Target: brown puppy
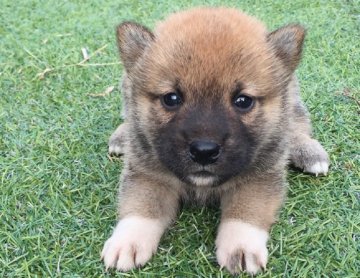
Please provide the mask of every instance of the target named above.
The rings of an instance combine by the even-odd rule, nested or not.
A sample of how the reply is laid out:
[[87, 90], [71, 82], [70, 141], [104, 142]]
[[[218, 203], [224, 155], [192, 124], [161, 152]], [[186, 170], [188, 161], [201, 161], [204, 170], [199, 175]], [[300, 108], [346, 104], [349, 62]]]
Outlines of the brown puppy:
[[146, 28], [135, 23], [125, 22], [117, 28], [117, 38], [121, 56], [125, 69], [123, 88], [126, 119], [110, 138], [110, 151], [124, 154], [125, 165], [122, 173], [119, 197], [119, 221], [112, 235], [105, 244], [101, 255], [107, 268], [114, 267], [123, 271], [145, 264], [156, 250], [161, 237], [167, 226], [175, 219], [180, 201], [197, 201], [201, 205], [219, 200], [222, 212], [221, 221], [216, 241], [218, 263], [233, 273], [244, 271], [255, 273], [266, 266], [268, 254], [267, 248], [268, 232], [276, 217], [285, 195], [285, 173], [288, 160], [305, 171], [316, 174], [326, 174], [328, 167], [328, 156], [320, 144], [311, 137], [311, 129], [308, 114], [299, 97], [299, 89], [294, 72], [299, 62], [305, 33], [300, 25], [289, 25], [269, 33], [261, 22], [234, 9], [220, 8], [198, 8], [174, 14], [159, 24], [153, 33]]

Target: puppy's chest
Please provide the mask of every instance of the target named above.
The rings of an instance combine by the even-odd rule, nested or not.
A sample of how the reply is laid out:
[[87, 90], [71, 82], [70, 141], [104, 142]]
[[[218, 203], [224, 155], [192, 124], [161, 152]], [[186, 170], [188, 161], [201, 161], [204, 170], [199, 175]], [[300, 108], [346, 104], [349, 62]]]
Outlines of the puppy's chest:
[[206, 206], [215, 207], [219, 205], [222, 190], [220, 188], [216, 187], [190, 187], [190, 186], [185, 188], [185, 189], [182, 193], [182, 199], [183, 203], [188, 205], [195, 206]]

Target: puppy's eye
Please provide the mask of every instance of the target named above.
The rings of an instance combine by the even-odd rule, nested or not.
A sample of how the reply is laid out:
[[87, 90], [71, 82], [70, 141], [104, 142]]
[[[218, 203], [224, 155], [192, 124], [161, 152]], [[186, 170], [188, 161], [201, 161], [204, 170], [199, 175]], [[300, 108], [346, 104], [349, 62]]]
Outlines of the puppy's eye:
[[236, 95], [233, 100], [234, 105], [242, 112], [247, 112], [251, 110], [253, 108], [254, 104], [254, 100], [250, 97], [240, 93]]
[[165, 95], [161, 98], [162, 103], [165, 108], [172, 109], [176, 108], [182, 104], [182, 100], [181, 96], [177, 93], [176, 92], [172, 92]]

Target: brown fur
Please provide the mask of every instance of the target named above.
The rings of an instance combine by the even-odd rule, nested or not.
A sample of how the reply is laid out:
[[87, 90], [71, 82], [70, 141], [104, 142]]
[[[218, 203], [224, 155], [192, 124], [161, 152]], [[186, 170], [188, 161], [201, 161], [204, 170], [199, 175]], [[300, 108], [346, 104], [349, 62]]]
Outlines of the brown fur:
[[[122, 146], [120, 153], [124, 153], [125, 166], [122, 173], [119, 206], [120, 219], [135, 215], [162, 220], [167, 223], [174, 219], [181, 200], [196, 201], [201, 204], [220, 200], [223, 220], [237, 219], [268, 231], [276, 217], [285, 195], [285, 169], [289, 157], [296, 166], [307, 169], [319, 161], [329, 162], [327, 155], [318, 142], [311, 138], [311, 128], [308, 114], [300, 99], [298, 86], [294, 71], [299, 63], [305, 32], [300, 25], [289, 25], [270, 33], [259, 21], [236, 10], [224, 8], [200, 8], [174, 14], [158, 25], [153, 33], [138, 24], [126, 22], [120, 25], [117, 30], [118, 45], [126, 73], [123, 79], [123, 91], [126, 114], [125, 122], [126, 128], [118, 128], [111, 138], [110, 145], [117, 144]], [[186, 178], [187, 171], [197, 167], [186, 156], [186, 140], [182, 136], [189, 139], [210, 138], [222, 143], [225, 155], [250, 140], [255, 140], [256, 144], [243, 149], [245, 164], [229, 175], [229, 162], [221, 160], [205, 169], [224, 174], [225, 178], [213, 186], [197, 186], [188, 182]], [[242, 115], [232, 105], [233, 93], [239, 86], [239, 90], [256, 99], [255, 107]], [[160, 100], [161, 96], [175, 90], [183, 91], [184, 103], [177, 112], [165, 110]], [[168, 140], [173, 144], [165, 152], [161, 137], [172, 126], [176, 127]], [[234, 253], [231, 264], [226, 266], [231, 272], [237, 272], [234, 265], [241, 263]], [[166, 155], [171, 156], [174, 149], [179, 156], [171, 166]], [[239, 129], [239, 123], [248, 133]], [[229, 160], [238, 159], [229, 155]], [[242, 139], [235, 136], [238, 131]], [[246, 155], [251, 148], [251, 154]]]

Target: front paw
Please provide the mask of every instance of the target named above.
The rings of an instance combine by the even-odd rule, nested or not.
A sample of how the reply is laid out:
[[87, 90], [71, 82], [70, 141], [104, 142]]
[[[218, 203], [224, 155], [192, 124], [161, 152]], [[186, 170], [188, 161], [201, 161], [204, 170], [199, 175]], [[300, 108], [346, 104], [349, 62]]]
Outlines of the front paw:
[[320, 175], [326, 175], [328, 171], [329, 165], [329, 158], [327, 153], [322, 146], [317, 140], [310, 138], [298, 143], [298, 145], [294, 146], [291, 151], [291, 155], [290, 157], [292, 162], [296, 167], [301, 168], [305, 172], [313, 174], [317, 176]]
[[136, 267], [144, 265], [152, 256], [155, 252], [162, 234], [164, 230], [164, 226], [160, 220], [147, 218], [136, 216], [131, 216], [123, 219], [118, 223], [112, 235], [105, 243], [101, 255], [107, 269], [110, 268], [115, 268], [121, 271], [128, 271]]
[[108, 151], [110, 155], [115, 155], [119, 156], [124, 154], [126, 141], [126, 136], [127, 130], [128, 128], [126, 123], [122, 123], [124, 124], [119, 125], [117, 129], [114, 131], [109, 140], [108, 146], [109, 145]]
[[266, 245], [268, 238], [268, 232], [253, 225], [237, 220], [229, 220], [220, 224], [216, 244], [217, 251], [216, 252], [217, 260], [220, 266], [226, 268], [230, 273], [235, 274], [244, 271], [250, 274], [255, 274], [266, 267], [268, 253]]

